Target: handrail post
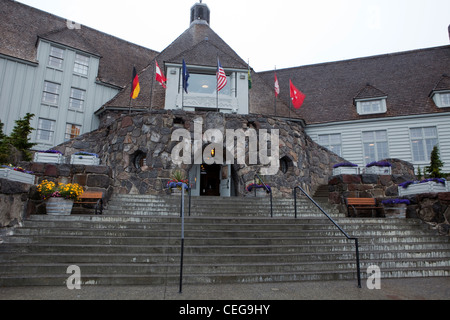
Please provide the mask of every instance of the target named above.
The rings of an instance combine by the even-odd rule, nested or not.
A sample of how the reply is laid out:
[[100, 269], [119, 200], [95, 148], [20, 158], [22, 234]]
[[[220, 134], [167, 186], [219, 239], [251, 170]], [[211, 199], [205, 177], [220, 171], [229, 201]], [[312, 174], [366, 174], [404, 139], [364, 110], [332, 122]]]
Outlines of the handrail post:
[[[273, 219], [273, 202], [272, 191], [269, 189], [268, 188], [265, 183], [257, 173], [255, 171], [254, 178], [254, 183], [256, 186], [256, 176], [261, 181], [263, 185], [265, 190], [270, 194], [270, 202], [271, 216]], [[254, 189], [255, 196], [256, 198], [256, 188], [254, 188], [255, 190]]]
[[180, 264], [180, 268], [179, 287], [179, 293], [182, 293], [182, 289], [183, 269], [184, 247], [184, 216], [185, 218], [184, 211], [184, 193], [186, 184], [182, 183], [181, 203], [181, 216], [182, 220], [181, 225], [181, 249]]
[[358, 288], [361, 288], [361, 278], [360, 265], [359, 252], [359, 248], [358, 239], [356, 238], [354, 238], [355, 242], [356, 252], [356, 256], [357, 272], [358, 284]]

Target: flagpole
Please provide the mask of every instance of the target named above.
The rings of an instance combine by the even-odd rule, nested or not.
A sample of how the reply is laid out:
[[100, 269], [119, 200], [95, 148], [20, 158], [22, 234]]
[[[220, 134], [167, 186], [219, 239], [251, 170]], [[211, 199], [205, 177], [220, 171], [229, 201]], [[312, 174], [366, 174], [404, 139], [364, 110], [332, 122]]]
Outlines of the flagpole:
[[219, 57], [217, 53], [217, 62], [216, 79], [216, 112], [219, 112], [219, 89], [218, 91], [219, 84], [218, 80], [219, 64]]
[[153, 67], [154, 67], [154, 71], [151, 83], [151, 88], [150, 105], [150, 112], [152, 109], [153, 91], [154, 89], [154, 80], [156, 76], [156, 57], [154, 60], [155, 63]]
[[[277, 93], [275, 92], [276, 88], [273, 89], [275, 89], [274, 92], [274, 106], [275, 116], [277, 116], [277, 112], [276, 103]], [[274, 73], [275, 71], [275, 77], [276, 75], [276, 67], [275, 65], [275, 69]]]

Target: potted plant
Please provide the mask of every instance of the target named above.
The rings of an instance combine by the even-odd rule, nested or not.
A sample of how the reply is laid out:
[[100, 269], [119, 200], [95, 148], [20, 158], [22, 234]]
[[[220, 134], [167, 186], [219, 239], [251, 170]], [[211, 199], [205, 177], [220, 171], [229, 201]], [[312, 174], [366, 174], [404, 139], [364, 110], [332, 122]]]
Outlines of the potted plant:
[[70, 215], [73, 205], [74, 201], [82, 195], [84, 191], [82, 187], [78, 184], [67, 184], [59, 183], [58, 185], [52, 181], [44, 180], [38, 185], [37, 190], [41, 196], [43, 200], [46, 200], [47, 215]]
[[97, 154], [83, 151], [71, 155], [71, 159], [70, 162], [71, 164], [90, 165], [98, 165], [100, 164], [100, 160]]
[[254, 190], [257, 197], [263, 197], [267, 194], [271, 192], [271, 187], [258, 178], [254, 183], [249, 184], [246, 188], [246, 189], [248, 192], [252, 192], [252, 190]]
[[400, 196], [404, 196], [408, 195], [424, 193], [430, 193], [447, 192], [449, 189], [446, 180], [441, 178], [430, 178], [420, 181], [409, 181], [399, 184], [398, 190]]
[[36, 152], [34, 156], [34, 162], [45, 163], [55, 163], [60, 164], [64, 163], [64, 158], [61, 152], [57, 150], [49, 149], [50, 150]]
[[0, 169], [0, 178], [4, 178], [13, 181], [34, 185], [35, 181], [35, 177], [31, 171], [28, 171], [20, 167], [15, 167], [11, 164], [7, 166], [6, 165], [2, 165]]
[[409, 206], [410, 202], [410, 201], [406, 199], [388, 199], [381, 201], [382, 206], [383, 205], [386, 219], [387, 218], [406, 218], [406, 209], [408, 204]]
[[365, 172], [367, 174], [387, 175], [391, 175], [392, 173], [392, 164], [386, 161], [376, 161], [370, 163], [366, 165]]
[[172, 172], [172, 176], [171, 180], [169, 180], [167, 184], [167, 188], [170, 190], [173, 195], [181, 195], [181, 191], [183, 188], [183, 184], [186, 191], [189, 187], [188, 184], [189, 182], [184, 173], [180, 170], [176, 170]]
[[359, 170], [358, 165], [350, 162], [343, 162], [341, 163], [335, 164], [333, 167], [333, 175], [352, 174], [359, 174]]

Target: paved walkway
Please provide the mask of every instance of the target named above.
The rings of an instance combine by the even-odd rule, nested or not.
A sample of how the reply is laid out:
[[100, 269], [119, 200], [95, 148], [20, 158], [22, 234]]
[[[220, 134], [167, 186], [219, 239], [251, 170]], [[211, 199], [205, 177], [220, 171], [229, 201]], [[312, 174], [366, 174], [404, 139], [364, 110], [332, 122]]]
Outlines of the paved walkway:
[[358, 288], [355, 281], [300, 282], [253, 284], [236, 284], [184, 285], [181, 295], [177, 286], [84, 286], [79, 290], [69, 290], [65, 286], [55, 287], [12, 287], [0, 288], [0, 300], [450, 300], [450, 277], [436, 278], [381, 279], [381, 289], [368, 290], [365, 280], [362, 284], [362, 288]]

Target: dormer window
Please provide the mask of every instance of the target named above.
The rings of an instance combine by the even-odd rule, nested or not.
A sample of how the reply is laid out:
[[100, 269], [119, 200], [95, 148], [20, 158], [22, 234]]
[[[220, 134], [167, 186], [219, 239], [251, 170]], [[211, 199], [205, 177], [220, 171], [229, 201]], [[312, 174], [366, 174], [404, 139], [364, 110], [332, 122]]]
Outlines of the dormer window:
[[377, 114], [386, 113], [387, 109], [386, 104], [386, 98], [375, 98], [377, 99], [360, 100], [356, 100], [356, 105], [358, 114], [363, 115]]
[[382, 114], [387, 112], [386, 99], [387, 101], [387, 95], [380, 90], [369, 84], [365, 84], [367, 85], [361, 89], [358, 93], [354, 99], [358, 114], [361, 115]]
[[450, 78], [448, 75], [444, 74], [440, 79], [433, 89], [430, 94], [430, 98], [431, 97], [438, 108], [445, 108], [450, 107]]
[[443, 91], [439, 92], [434, 92], [432, 97], [435, 103], [438, 108], [443, 108], [450, 107], [450, 91]]

